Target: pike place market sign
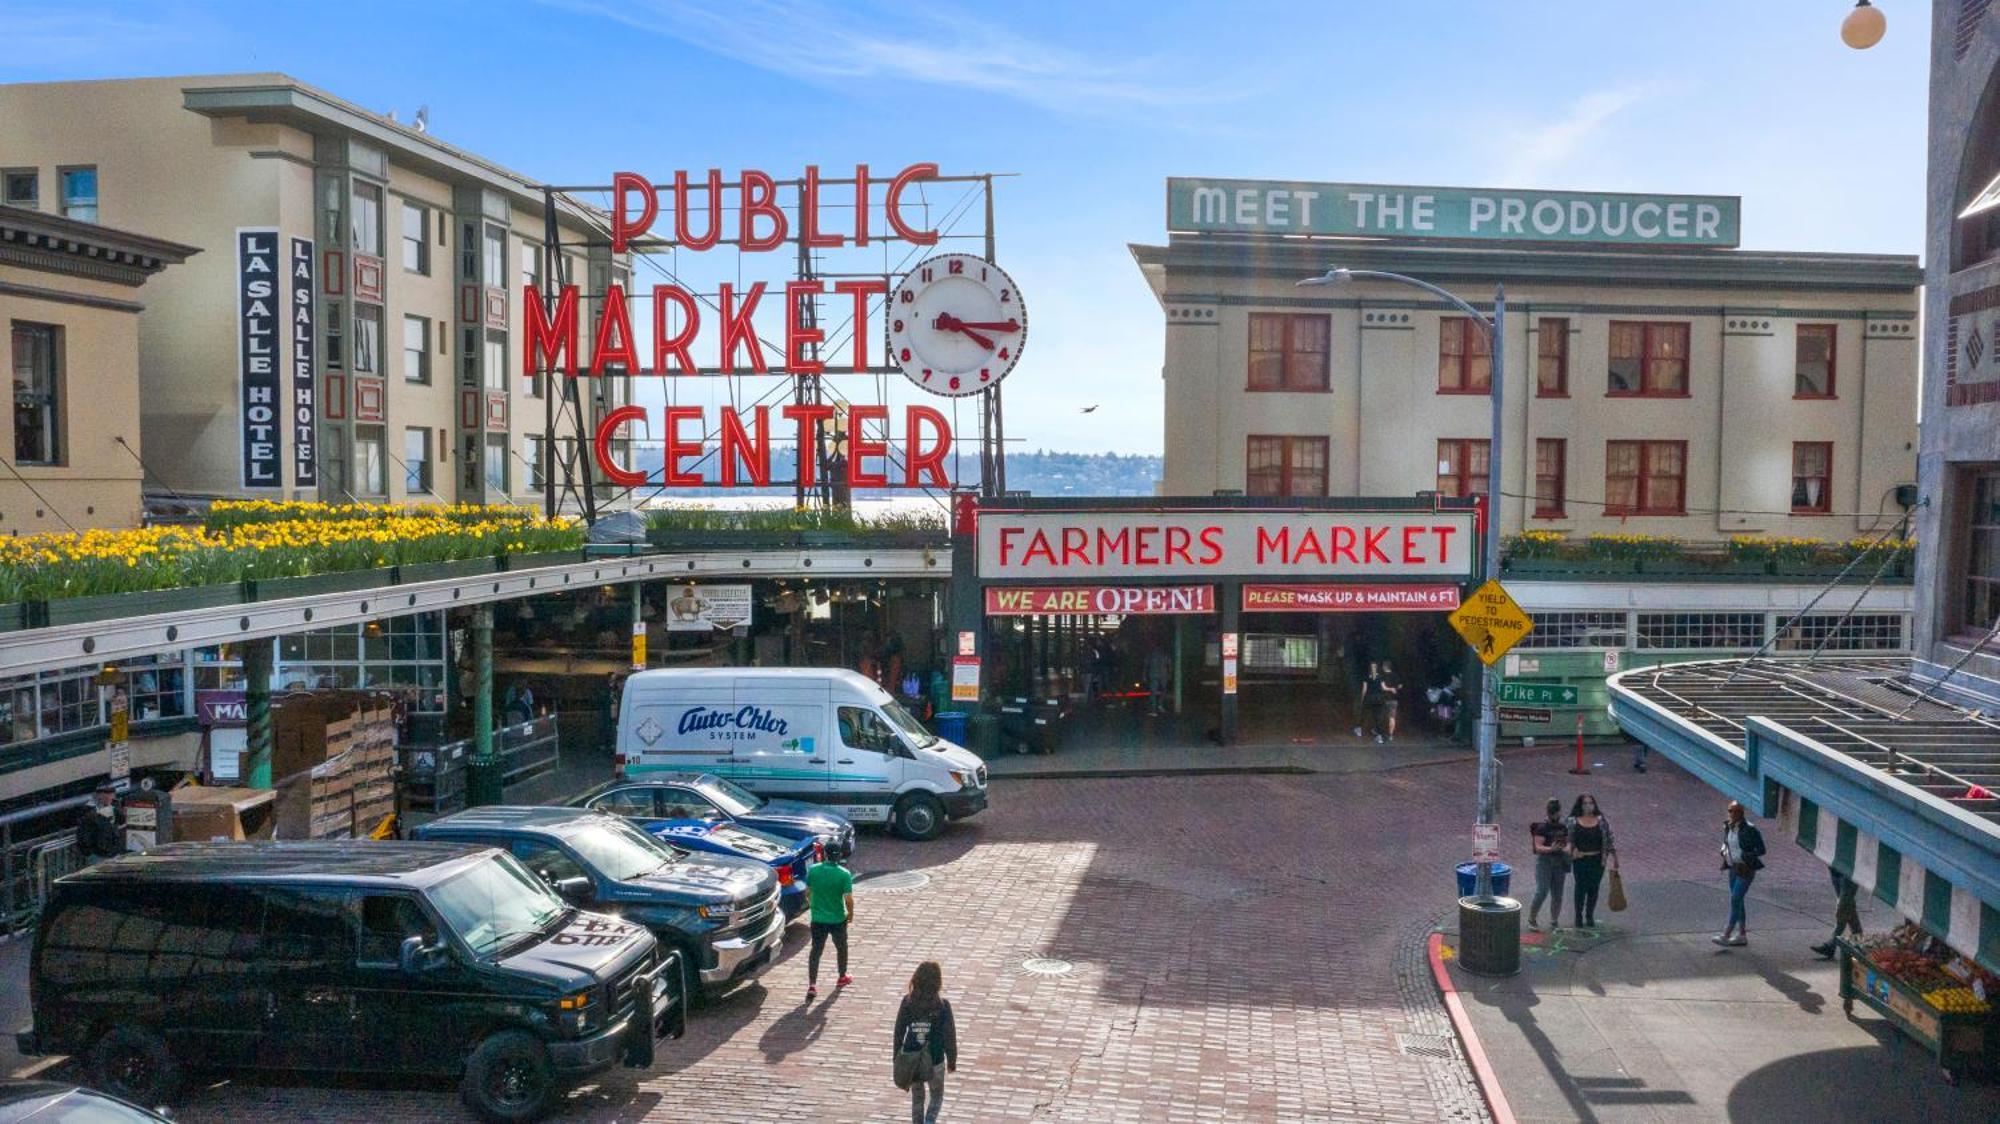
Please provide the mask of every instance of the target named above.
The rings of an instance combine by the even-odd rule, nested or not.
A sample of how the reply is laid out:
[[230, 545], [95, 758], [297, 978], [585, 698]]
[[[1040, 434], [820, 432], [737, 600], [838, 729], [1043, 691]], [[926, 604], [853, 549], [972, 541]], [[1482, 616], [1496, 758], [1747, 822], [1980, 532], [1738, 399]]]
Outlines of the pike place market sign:
[[1729, 197], [1181, 178], [1168, 179], [1168, 225], [1169, 231], [1350, 236], [1735, 248], [1740, 240], [1740, 197]]

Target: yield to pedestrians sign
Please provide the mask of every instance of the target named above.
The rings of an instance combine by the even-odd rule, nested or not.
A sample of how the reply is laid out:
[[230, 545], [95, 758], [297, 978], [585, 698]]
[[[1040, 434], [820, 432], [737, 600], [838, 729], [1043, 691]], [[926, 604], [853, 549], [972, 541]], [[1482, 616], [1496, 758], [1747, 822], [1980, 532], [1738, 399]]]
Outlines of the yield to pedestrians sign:
[[1449, 622], [1486, 665], [1493, 665], [1532, 630], [1533, 622], [1497, 580], [1488, 580], [1448, 617]]

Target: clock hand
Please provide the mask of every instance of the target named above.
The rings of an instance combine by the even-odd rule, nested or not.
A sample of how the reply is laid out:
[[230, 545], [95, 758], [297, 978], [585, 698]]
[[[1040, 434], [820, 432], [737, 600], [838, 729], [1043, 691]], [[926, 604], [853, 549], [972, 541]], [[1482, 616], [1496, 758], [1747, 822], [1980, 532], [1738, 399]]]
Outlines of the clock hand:
[[947, 313], [942, 313], [935, 319], [935, 327], [940, 330], [957, 331], [966, 336], [986, 350], [993, 351], [995, 345], [990, 338], [974, 330], [956, 317]]
[[1021, 330], [1017, 320], [1011, 319], [1005, 322], [969, 322], [959, 321], [958, 324], [962, 327], [1012, 333]]

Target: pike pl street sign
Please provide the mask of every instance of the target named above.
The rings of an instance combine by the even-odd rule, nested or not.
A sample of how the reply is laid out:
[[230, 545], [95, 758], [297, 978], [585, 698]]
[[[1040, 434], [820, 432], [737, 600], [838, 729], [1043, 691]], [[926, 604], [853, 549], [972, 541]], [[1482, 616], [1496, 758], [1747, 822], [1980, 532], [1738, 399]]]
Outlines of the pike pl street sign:
[[1578, 687], [1558, 684], [1506, 682], [1499, 685], [1497, 702], [1538, 706], [1573, 706], [1579, 702]]
[[1487, 666], [1493, 665], [1532, 630], [1533, 622], [1497, 580], [1489, 579], [1469, 596], [1447, 620]]

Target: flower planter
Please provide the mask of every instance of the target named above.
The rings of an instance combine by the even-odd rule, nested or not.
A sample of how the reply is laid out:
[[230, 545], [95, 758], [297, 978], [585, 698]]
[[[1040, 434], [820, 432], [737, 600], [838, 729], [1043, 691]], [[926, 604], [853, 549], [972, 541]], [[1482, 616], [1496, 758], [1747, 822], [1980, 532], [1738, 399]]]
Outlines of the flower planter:
[[10, 602], [0, 604], [0, 632], [16, 631], [40, 627], [46, 623], [44, 615], [45, 604], [41, 602]]
[[390, 585], [395, 575], [395, 569], [386, 567], [326, 574], [262, 579], [246, 579], [242, 584], [244, 601], [268, 601], [330, 593], [356, 591]]
[[581, 550], [543, 552], [499, 555], [496, 559], [498, 570], [513, 571], [552, 566], [578, 563], [584, 560]]
[[426, 563], [399, 565], [393, 568], [395, 584], [410, 584], [455, 578], [476, 577], [494, 572], [497, 566], [496, 559], [490, 555], [472, 558]]
[[48, 626], [132, 617], [233, 604], [242, 600], [242, 590], [234, 583], [54, 599], [43, 604], [40, 625]]
[[1620, 559], [1524, 558], [1503, 560], [1501, 569], [1504, 574], [1519, 578], [1541, 578], [1557, 580], [1579, 577], [1626, 575], [1638, 572], [1637, 560]]
[[1641, 559], [1638, 566], [1639, 572], [1651, 575], [1684, 577], [1694, 579], [1722, 579], [1738, 577], [1765, 577], [1770, 573], [1770, 565], [1765, 560], [1706, 556], [1702, 557], [1666, 557]]
[[680, 530], [669, 528], [647, 528], [647, 540], [650, 545], [663, 550], [778, 550], [797, 549], [803, 542], [802, 532], [793, 531], [743, 530]]

